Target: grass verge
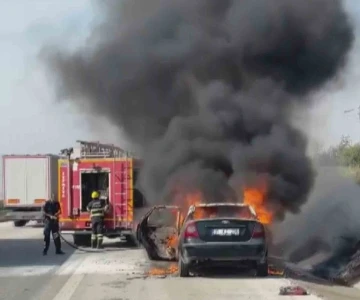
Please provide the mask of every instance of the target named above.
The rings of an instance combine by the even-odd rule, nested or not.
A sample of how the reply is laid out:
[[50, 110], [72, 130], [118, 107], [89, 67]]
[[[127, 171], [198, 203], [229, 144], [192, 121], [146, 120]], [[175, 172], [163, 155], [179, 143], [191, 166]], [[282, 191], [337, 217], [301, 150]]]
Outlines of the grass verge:
[[353, 179], [356, 183], [360, 185], [360, 167], [348, 167], [343, 169], [343, 172], [346, 177], [349, 177]]

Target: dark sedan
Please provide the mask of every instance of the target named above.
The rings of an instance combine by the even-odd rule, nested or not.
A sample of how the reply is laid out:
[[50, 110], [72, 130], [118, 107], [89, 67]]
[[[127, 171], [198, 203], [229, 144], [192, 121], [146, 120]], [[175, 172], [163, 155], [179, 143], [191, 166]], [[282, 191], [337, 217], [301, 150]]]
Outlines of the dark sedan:
[[183, 223], [179, 237], [177, 256], [179, 265], [179, 273], [181, 277], [188, 277], [192, 269], [202, 266], [233, 266], [237, 265], [255, 268], [257, 272], [257, 276], [264, 277], [268, 275], [268, 253], [266, 233], [264, 226], [258, 220], [254, 210], [250, 206], [243, 204], [232, 204], [214, 203], [212, 204], [203, 204], [191, 206]]

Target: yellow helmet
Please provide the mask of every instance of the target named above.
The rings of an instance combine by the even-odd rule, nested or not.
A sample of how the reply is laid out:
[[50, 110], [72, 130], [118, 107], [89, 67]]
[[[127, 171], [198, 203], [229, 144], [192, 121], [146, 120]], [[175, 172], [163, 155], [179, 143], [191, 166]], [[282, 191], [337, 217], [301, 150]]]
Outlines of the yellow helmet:
[[99, 198], [100, 195], [98, 191], [93, 191], [91, 195], [91, 198], [94, 199], [95, 199]]

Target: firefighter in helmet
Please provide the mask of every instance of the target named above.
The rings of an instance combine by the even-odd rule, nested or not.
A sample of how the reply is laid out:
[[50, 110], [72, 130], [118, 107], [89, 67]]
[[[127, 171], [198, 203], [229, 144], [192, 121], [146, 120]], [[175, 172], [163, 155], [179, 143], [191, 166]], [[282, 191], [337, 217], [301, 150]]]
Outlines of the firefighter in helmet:
[[42, 207], [42, 211], [44, 219], [44, 244], [43, 255], [47, 255], [48, 250], [50, 245], [50, 234], [52, 234], [56, 250], [56, 254], [65, 254], [61, 249], [61, 242], [59, 232], [59, 221], [58, 219], [61, 213], [61, 208], [59, 202], [56, 200], [54, 194], [50, 199], [46, 201]]
[[93, 248], [98, 248], [98, 249], [102, 248], [103, 240], [104, 226], [104, 222], [105, 212], [109, 209], [104, 200], [100, 199], [100, 195], [98, 191], [93, 191], [91, 195], [92, 201], [88, 204], [87, 209], [90, 213], [91, 221], [92, 225], [91, 246]]

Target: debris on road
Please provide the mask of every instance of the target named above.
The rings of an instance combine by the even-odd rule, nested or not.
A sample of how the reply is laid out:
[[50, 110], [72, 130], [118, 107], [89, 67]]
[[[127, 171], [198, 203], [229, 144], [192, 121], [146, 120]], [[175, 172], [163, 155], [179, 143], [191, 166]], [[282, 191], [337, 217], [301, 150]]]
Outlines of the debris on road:
[[334, 283], [347, 286], [351, 286], [353, 282], [357, 280], [360, 276], [360, 242], [349, 239], [350, 240], [339, 248], [335, 254], [328, 259], [314, 267], [313, 271], [312, 271], [314, 275], [324, 278]]
[[309, 293], [303, 288], [299, 286], [288, 286], [284, 287], [281, 287], [280, 290], [279, 295], [289, 296], [296, 295], [309, 295]]

